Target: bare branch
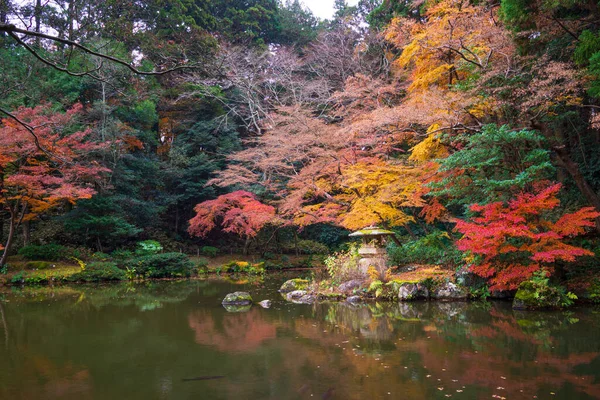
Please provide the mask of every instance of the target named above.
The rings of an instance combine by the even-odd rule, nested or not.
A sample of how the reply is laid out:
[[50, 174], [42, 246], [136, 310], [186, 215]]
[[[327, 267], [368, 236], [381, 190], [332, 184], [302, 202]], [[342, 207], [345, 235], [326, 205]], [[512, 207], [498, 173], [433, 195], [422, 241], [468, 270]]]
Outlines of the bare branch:
[[[180, 70], [201, 68], [197, 65], [183, 65], [161, 71], [142, 71], [125, 61], [109, 55], [95, 51], [90, 48], [75, 41], [39, 32], [31, 31], [14, 26], [16, 25], [0, 23], [0, 32], [5, 32], [15, 39], [21, 45], [25, 45], [22, 39], [15, 34], [18, 33], [33, 37], [45, 39], [72, 46], [88, 54], [104, 59], [108, 60], [121, 65], [127, 68], [135, 74], [152, 76], [161, 75]], [[41, 59], [39, 55], [34, 52], [31, 47], [25, 46], [26, 49], [39, 59], [48, 65], [65, 72], [61, 67], [49, 61]], [[90, 71], [86, 73], [79, 73], [85, 75], [89, 75]]]

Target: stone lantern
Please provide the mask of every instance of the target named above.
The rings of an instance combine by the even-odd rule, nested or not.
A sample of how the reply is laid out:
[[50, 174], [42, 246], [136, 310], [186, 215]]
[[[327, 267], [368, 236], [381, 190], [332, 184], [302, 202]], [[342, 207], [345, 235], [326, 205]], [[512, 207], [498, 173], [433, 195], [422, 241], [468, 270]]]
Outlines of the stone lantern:
[[350, 234], [349, 237], [361, 237], [362, 243], [358, 251], [361, 257], [358, 264], [360, 272], [366, 276], [369, 267], [372, 266], [376, 268], [382, 275], [387, 268], [387, 260], [388, 262], [387, 252], [385, 247], [388, 236], [397, 241], [394, 232], [382, 229], [376, 226], [370, 226]]

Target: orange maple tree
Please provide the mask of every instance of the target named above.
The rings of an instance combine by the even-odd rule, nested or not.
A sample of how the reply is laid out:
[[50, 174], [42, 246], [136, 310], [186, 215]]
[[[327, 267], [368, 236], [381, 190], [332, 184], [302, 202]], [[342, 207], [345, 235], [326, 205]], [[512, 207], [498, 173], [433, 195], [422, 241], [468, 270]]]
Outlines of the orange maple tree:
[[90, 154], [106, 145], [102, 143], [97, 143], [87, 140], [91, 130], [86, 130], [68, 133], [67, 129], [73, 117], [81, 110], [81, 106], [77, 105], [65, 113], [55, 113], [45, 106], [39, 106], [35, 108], [21, 108], [16, 113], [17, 117], [31, 127], [35, 137], [21, 124], [12, 119], [3, 119], [0, 128], [0, 206], [9, 217], [9, 230], [0, 264], [4, 265], [13, 240], [15, 231], [22, 222], [34, 219], [38, 216], [67, 202], [74, 204], [78, 199], [90, 198], [95, 192], [93, 184], [99, 181], [109, 170], [91, 159]]

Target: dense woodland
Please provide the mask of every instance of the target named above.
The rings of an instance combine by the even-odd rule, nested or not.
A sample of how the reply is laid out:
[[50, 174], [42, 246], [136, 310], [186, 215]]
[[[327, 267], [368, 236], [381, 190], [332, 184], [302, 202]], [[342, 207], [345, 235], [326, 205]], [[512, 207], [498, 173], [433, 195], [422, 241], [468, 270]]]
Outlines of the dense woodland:
[[157, 240], [167, 250], [194, 254], [209, 246], [222, 252], [283, 253], [323, 253], [339, 250], [350, 231], [374, 224], [396, 230], [401, 240], [389, 249], [395, 264], [424, 263], [456, 267], [466, 264], [498, 289], [513, 288], [542, 268], [565, 278], [597, 274], [600, 247], [600, 99], [600, 9], [595, 0], [361, 0], [356, 7], [337, 0], [333, 20], [321, 21], [296, 0], [202, 0], [14, 1], [0, 1], [0, 230], [4, 251], [0, 264], [26, 244], [53, 244], [103, 253], [124, 251], [145, 240]]

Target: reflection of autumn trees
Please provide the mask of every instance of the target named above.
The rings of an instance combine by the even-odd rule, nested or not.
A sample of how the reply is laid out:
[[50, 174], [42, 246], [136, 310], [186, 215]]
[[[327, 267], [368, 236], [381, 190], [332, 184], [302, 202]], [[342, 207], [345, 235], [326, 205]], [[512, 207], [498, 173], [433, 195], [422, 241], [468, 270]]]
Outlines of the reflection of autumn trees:
[[[548, 388], [555, 391], [568, 386], [568, 394], [593, 396], [597, 391], [592, 379], [594, 373], [590, 366], [598, 357], [600, 349], [582, 346], [590, 342], [583, 337], [574, 339], [577, 344], [572, 344], [573, 332], [568, 328], [579, 320], [571, 316], [559, 314], [543, 315], [515, 314], [502, 304], [493, 304], [490, 309], [462, 303], [420, 303], [416, 304], [379, 304], [357, 307], [341, 304], [318, 304], [304, 311], [306, 316], [287, 318], [256, 308], [245, 314], [228, 314], [219, 320], [207, 312], [194, 312], [188, 315], [189, 326], [194, 330], [196, 343], [213, 346], [222, 352], [268, 353], [269, 363], [277, 358], [277, 367], [266, 367], [258, 373], [270, 382], [284, 382], [298, 390], [298, 396], [321, 395], [335, 382], [347, 384], [333, 387], [335, 398], [378, 398], [388, 391], [395, 393], [402, 392], [408, 398], [428, 398], [457, 392], [496, 394], [509, 398], [540, 395]], [[226, 390], [242, 395], [245, 390], [239, 387]], [[283, 393], [284, 388], [277, 387], [274, 393]], [[354, 385], [360, 385], [361, 391], [353, 390]]]
[[188, 323], [190, 327], [195, 333], [195, 339], [196, 343], [215, 347], [219, 350], [228, 352], [253, 351], [265, 341], [276, 337], [276, 326], [266, 321], [258, 308], [255, 307], [248, 312], [226, 314], [220, 321], [216, 321], [210, 313], [206, 311], [194, 311], [188, 315]]
[[[42, 399], [57, 399], [66, 398], [93, 399], [93, 383], [90, 376], [90, 372], [86, 367], [68, 362], [58, 363], [47, 357], [37, 354], [24, 346], [20, 351], [21, 357], [12, 359], [13, 366], [10, 380], [3, 380], [4, 384], [0, 385], [0, 398], [17, 400]], [[36, 382], [36, 384], [21, 385], [17, 391], [11, 384], [5, 382]]]
[[[178, 399], [202, 386], [207, 398], [305, 399], [321, 397], [328, 393], [332, 399], [397, 398], [419, 399], [442, 398], [448, 393], [458, 398], [458, 389], [464, 398], [489, 398], [494, 394], [509, 398], [547, 398], [552, 390], [562, 399], [596, 397], [600, 346], [596, 338], [600, 320], [587, 310], [567, 313], [513, 313], [508, 303], [372, 303], [354, 306], [343, 303], [304, 305], [274, 303], [269, 311], [256, 307], [245, 313], [228, 313], [200, 292], [209, 287], [197, 284], [197, 298], [192, 294], [178, 302], [165, 300], [163, 307], [141, 312], [138, 301], [125, 301], [123, 292], [107, 290], [102, 297], [86, 289], [84, 299], [76, 291], [65, 288], [63, 295], [45, 288], [48, 301], [59, 301], [60, 308], [49, 308], [39, 293], [23, 293], [26, 302], [13, 295], [5, 306], [6, 322], [10, 334], [7, 348], [0, 346], [0, 370], [7, 372], [0, 376], [0, 398], [32, 399], [43, 398], [91, 398], [99, 393], [119, 395], [141, 381], [144, 385], [136, 389], [137, 398], [153, 398], [162, 390]], [[167, 299], [172, 291], [182, 291], [187, 287], [165, 282], [156, 286], [156, 299]], [[205, 375], [224, 375], [223, 379], [183, 384], [180, 379]], [[220, 292], [231, 284], [211, 282]], [[149, 299], [151, 293], [139, 288], [137, 294]], [[128, 378], [114, 380], [115, 373]]]

